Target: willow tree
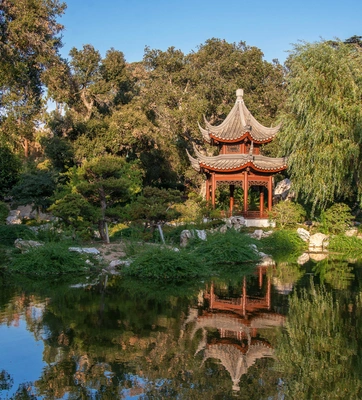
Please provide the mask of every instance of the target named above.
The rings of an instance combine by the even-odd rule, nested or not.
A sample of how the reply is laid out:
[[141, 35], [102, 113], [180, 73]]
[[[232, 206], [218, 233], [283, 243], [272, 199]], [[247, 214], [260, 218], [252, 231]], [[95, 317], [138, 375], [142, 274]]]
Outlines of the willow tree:
[[362, 115], [361, 101], [362, 95], [362, 52], [358, 46], [337, 41], [332, 42], [322, 41], [315, 43], [303, 43], [295, 45], [286, 63], [288, 69], [287, 82], [288, 97], [286, 114], [284, 118], [284, 126], [279, 136], [285, 154], [289, 155], [289, 170], [295, 190], [299, 197], [312, 203], [314, 209], [323, 209], [334, 201], [362, 199], [361, 173]]

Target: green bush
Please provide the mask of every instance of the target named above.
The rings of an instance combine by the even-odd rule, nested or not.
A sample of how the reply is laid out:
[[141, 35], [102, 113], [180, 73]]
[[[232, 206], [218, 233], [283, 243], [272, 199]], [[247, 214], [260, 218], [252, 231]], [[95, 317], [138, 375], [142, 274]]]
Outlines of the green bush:
[[175, 251], [168, 248], [156, 246], [145, 246], [145, 250], [137, 255], [131, 265], [124, 271], [126, 275], [133, 276], [142, 279], [147, 279], [163, 281], [177, 281], [204, 276], [207, 272], [198, 262], [193, 256], [184, 250], [180, 251]]
[[85, 261], [91, 257], [75, 252], [68, 251], [68, 245], [61, 243], [48, 243], [42, 246], [32, 248], [25, 253], [19, 254], [14, 257], [9, 265], [9, 272], [24, 274], [29, 276], [40, 277], [57, 276], [65, 274], [83, 274], [89, 271], [89, 266]]
[[36, 234], [32, 230], [26, 226], [22, 225], [0, 225], [0, 245], [9, 246], [14, 245], [15, 240], [19, 238], [25, 240], [36, 240], [37, 238]]
[[193, 252], [194, 256], [203, 264], [211, 266], [226, 264], [233, 264], [258, 261], [260, 258], [255, 249], [257, 241], [251, 238], [247, 235], [230, 229], [224, 233], [219, 233], [209, 234], [206, 241], [198, 241]]
[[260, 240], [260, 248], [263, 252], [271, 255], [276, 262], [287, 261], [292, 261], [297, 259], [307, 246], [298, 235], [296, 231], [286, 230], [275, 230], [271, 235]]
[[4, 225], [6, 223], [6, 219], [9, 213], [9, 209], [6, 203], [0, 201], [0, 225]]
[[276, 222], [277, 226], [282, 228], [287, 227], [292, 227], [299, 223], [303, 221], [306, 215], [304, 208], [299, 204], [289, 201], [282, 201], [274, 206], [270, 214], [270, 219]]
[[337, 234], [343, 232], [351, 226], [351, 223], [354, 218], [351, 213], [350, 207], [343, 203], [336, 203], [329, 208], [325, 211], [321, 213], [321, 218], [322, 228], [325, 233]]

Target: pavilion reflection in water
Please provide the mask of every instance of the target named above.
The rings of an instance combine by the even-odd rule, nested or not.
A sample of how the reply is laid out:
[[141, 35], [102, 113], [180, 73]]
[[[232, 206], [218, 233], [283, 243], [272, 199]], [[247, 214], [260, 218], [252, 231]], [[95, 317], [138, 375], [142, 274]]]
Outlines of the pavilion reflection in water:
[[[222, 289], [211, 283], [199, 296], [199, 308], [191, 308], [185, 324], [191, 327], [191, 338], [194, 338], [197, 331], [202, 330], [202, 337], [198, 345], [195, 355], [203, 352], [203, 363], [208, 359], [218, 359], [229, 373], [233, 383], [233, 391], [240, 391], [240, 379], [257, 360], [266, 357], [273, 357], [274, 350], [268, 340], [260, 336], [260, 330], [283, 326], [285, 319], [283, 315], [273, 312], [271, 302], [271, 281], [267, 273], [267, 267], [259, 266], [257, 270], [258, 280], [258, 290], [252, 289], [244, 276], [241, 292], [238, 296], [229, 296], [227, 288]], [[209, 330], [218, 330], [218, 337], [210, 339]]]

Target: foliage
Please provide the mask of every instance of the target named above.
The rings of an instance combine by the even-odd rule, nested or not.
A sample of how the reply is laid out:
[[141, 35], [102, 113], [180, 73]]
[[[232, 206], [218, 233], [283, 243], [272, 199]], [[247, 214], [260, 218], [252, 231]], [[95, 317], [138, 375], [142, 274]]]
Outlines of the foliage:
[[306, 245], [298, 235], [295, 231], [287, 230], [276, 230], [270, 235], [260, 240], [260, 246], [261, 251], [271, 255], [276, 262], [295, 261], [304, 250], [306, 250]]
[[36, 123], [43, 105], [42, 99], [44, 86], [61, 88], [57, 81], [53, 79], [55, 71], [59, 71], [59, 66], [63, 64], [58, 52], [61, 45], [61, 39], [59, 35], [64, 27], [56, 21], [63, 13], [66, 5], [58, 0], [34, 0], [30, 2], [26, 0], [4, 0], [1, 4], [0, 24], [1, 38], [0, 81], [0, 134], [4, 135], [8, 143], [17, 150], [23, 148], [26, 156], [28, 156], [29, 148], [29, 142], [33, 141], [36, 129]]
[[180, 215], [173, 205], [181, 202], [181, 194], [178, 190], [168, 189], [161, 189], [154, 187], [145, 187], [143, 190], [141, 195], [127, 207], [125, 218], [132, 220], [141, 221], [145, 222], [145, 228], [150, 227], [154, 228], [158, 224], [164, 224], [175, 219]]
[[315, 43], [303, 43], [295, 45], [286, 63], [288, 68], [287, 83], [288, 99], [286, 112], [283, 118], [283, 128], [279, 135], [279, 139], [285, 153], [289, 156], [288, 163], [293, 189], [299, 196], [313, 204], [313, 213], [316, 208], [325, 209], [328, 204], [345, 199], [361, 197], [360, 167], [361, 161], [362, 111], [359, 105], [362, 91], [362, 54], [356, 47], [338, 41], [334, 43], [322, 41]]
[[338, 234], [343, 232], [351, 226], [351, 222], [354, 218], [351, 213], [350, 207], [345, 204], [341, 203], [336, 203], [326, 210], [321, 213], [321, 217], [322, 227], [325, 233]]
[[20, 161], [16, 155], [8, 148], [0, 145], [0, 198], [8, 194], [11, 189], [16, 183], [18, 179], [21, 165]]
[[0, 225], [0, 245], [9, 246], [13, 246], [16, 239], [20, 238], [24, 240], [36, 240], [36, 235], [31, 229], [24, 225]]
[[49, 207], [49, 211], [56, 217], [60, 218], [60, 224], [63, 229], [71, 229], [73, 237], [77, 234], [84, 238], [91, 238], [93, 235], [93, 226], [99, 219], [100, 215], [99, 211], [90, 204], [87, 201], [83, 196], [78, 193], [64, 193], [56, 195], [61, 198], [59, 198]]
[[[82, 230], [94, 222], [98, 222], [98, 229], [102, 240], [109, 242], [109, 238], [107, 232], [107, 221], [111, 218], [119, 219], [120, 213], [120, 209], [141, 190], [142, 178], [143, 173], [137, 162], [128, 162], [123, 158], [110, 155], [106, 155], [85, 161], [81, 167], [74, 167], [68, 174], [70, 181], [68, 185], [64, 189], [74, 193], [67, 196], [67, 201], [59, 199], [51, 209], [56, 210], [64, 221], [68, 221], [73, 224], [73, 228]], [[69, 202], [71, 199], [72, 203], [81, 213], [78, 219], [71, 209]]]
[[50, 199], [56, 187], [55, 180], [52, 172], [44, 170], [38, 170], [27, 173], [21, 175], [18, 183], [12, 189], [11, 193], [16, 203], [22, 205], [32, 205], [37, 212], [44, 211], [51, 203]]
[[5, 203], [0, 201], [0, 225], [4, 225], [6, 221], [6, 219], [9, 213], [9, 208], [7, 204]]
[[312, 285], [310, 291], [302, 290], [299, 294], [295, 291], [290, 300], [290, 310], [284, 332], [276, 349], [276, 354], [278, 361], [278, 368], [283, 375], [284, 389], [286, 397], [302, 399], [321, 398], [331, 398], [340, 399], [360, 397], [362, 388], [356, 359], [358, 349], [355, 337], [348, 323], [348, 316], [344, 314], [344, 304], [333, 299], [332, 293], [328, 293], [324, 287], [319, 288]]
[[306, 215], [306, 212], [300, 204], [290, 201], [281, 201], [275, 205], [272, 210], [270, 214], [270, 219], [276, 222], [277, 226], [281, 228], [289, 227], [289, 228], [294, 226], [299, 223], [303, 222]]
[[342, 233], [343, 234], [339, 234], [331, 236], [329, 240], [329, 244], [328, 248], [333, 251], [336, 251], [348, 253], [361, 253], [362, 249], [362, 241], [361, 239], [354, 236], [349, 237]]
[[197, 259], [192, 255], [184, 250], [180, 251], [164, 247], [152, 246], [147, 246], [144, 251], [138, 254], [130, 266], [124, 270], [125, 275], [134, 276], [141, 279], [165, 281], [177, 281], [200, 277], [206, 274], [208, 272], [199, 264]]
[[352, 273], [353, 268], [348, 262], [345, 258], [346, 254], [342, 257], [328, 257], [314, 265], [313, 272], [319, 275], [320, 280], [322, 284], [329, 284], [332, 288], [342, 290], [346, 290], [352, 283], [354, 276], [353, 271]]
[[260, 258], [255, 249], [256, 241], [245, 234], [230, 229], [223, 233], [218, 233], [208, 234], [206, 241], [197, 241], [193, 250], [192, 253], [199, 261], [202, 265], [206, 265], [216, 267], [221, 265], [246, 263], [251, 262], [257, 262]]
[[25, 253], [20, 254], [13, 258], [9, 266], [9, 272], [19, 274], [17, 273], [40, 278], [52, 277], [69, 274], [75, 274], [82, 275], [89, 271], [89, 266], [86, 262], [86, 258], [89, 258], [89, 255], [85, 256], [76, 252], [72, 252], [68, 250], [69, 246], [65, 243], [57, 243], [51, 242], [43, 245], [32, 248]]

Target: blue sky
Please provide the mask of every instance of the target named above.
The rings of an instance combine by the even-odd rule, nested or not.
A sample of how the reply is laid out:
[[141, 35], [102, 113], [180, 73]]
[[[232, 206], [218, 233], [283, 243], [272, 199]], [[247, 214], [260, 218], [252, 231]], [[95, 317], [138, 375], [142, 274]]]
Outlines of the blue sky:
[[197, 51], [198, 46], [213, 37], [225, 40], [230, 43], [244, 41], [250, 46], [255, 46], [262, 50], [267, 61], [277, 58], [282, 64], [288, 55], [287, 51], [293, 48], [292, 44], [301, 41], [314, 42], [324, 39], [346, 39], [354, 35], [362, 36], [362, 0], [346, 0], [342, 1], [330, 0], [301, 1], [285, 0], [230, 0], [226, 1], [206, 0], [85, 0], [65, 0], [68, 7], [60, 21], [64, 26], [62, 55], [68, 57], [69, 50], [73, 47], [81, 49], [84, 44], [92, 44], [104, 56], [106, 51], [112, 47], [123, 52], [128, 62], [142, 61], [145, 46], [165, 51], [168, 47], [173, 46], [187, 54], [192, 50]]

